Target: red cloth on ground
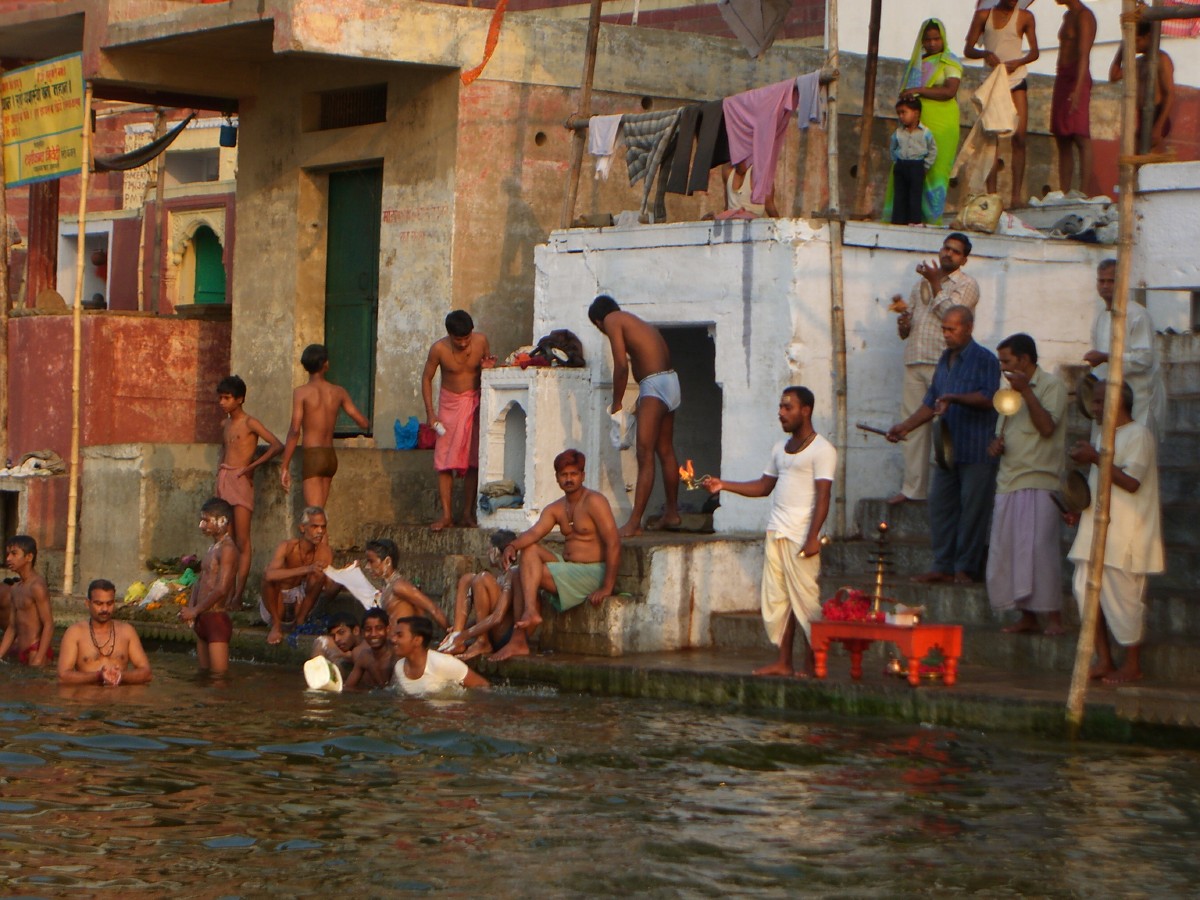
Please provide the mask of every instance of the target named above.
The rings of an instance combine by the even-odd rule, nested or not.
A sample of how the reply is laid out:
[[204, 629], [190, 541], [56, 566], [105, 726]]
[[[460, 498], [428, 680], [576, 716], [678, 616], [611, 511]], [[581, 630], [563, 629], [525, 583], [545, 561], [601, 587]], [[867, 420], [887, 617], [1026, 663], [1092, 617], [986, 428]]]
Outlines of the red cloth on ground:
[[478, 413], [481, 393], [478, 389], [456, 394], [442, 387], [439, 396], [437, 418], [447, 432], [439, 436], [434, 448], [434, 465], [437, 472], [449, 471], [458, 477], [464, 476], [467, 469], [478, 469], [479, 431]]
[[1090, 138], [1090, 98], [1092, 83], [1090, 74], [1086, 76], [1074, 114], [1070, 110], [1070, 96], [1074, 88], [1078, 72], [1077, 65], [1060, 66], [1057, 72], [1052, 95], [1051, 110], [1051, 133], [1058, 137], [1077, 136]]
[[232, 506], [241, 506], [251, 511], [254, 509], [254, 497], [252, 477], [244, 472], [244, 467], [237, 467], [221, 463], [217, 474], [216, 493], [219, 498], [228, 502]]

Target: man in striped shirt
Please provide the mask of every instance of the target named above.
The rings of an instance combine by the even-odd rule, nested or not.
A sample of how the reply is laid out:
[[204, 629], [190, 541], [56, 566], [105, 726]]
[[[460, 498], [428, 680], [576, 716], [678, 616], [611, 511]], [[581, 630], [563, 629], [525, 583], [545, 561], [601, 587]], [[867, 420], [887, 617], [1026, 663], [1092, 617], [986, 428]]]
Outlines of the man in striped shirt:
[[935, 565], [931, 571], [914, 577], [914, 581], [925, 583], [952, 582], [966, 585], [978, 580], [982, 572], [996, 479], [996, 460], [988, 454], [997, 418], [991, 399], [998, 386], [1000, 374], [997, 357], [973, 340], [974, 313], [965, 306], [951, 306], [941, 321], [946, 348], [938, 362], [931, 385], [919, 409], [888, 432], [888, 440], [898, 442], [915, 429], [940, 415], [950, 430], [953, 460], [944, 468], [935, 468], [929, 499], [930, 526]]

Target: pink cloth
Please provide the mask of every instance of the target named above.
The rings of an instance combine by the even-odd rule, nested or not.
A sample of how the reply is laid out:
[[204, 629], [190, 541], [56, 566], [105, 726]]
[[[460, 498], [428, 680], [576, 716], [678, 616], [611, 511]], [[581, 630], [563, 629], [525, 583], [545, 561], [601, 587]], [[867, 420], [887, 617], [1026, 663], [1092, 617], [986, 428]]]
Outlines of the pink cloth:
[[442, 388], [439, 392], [437, 419], [445, 428], [445, 434], [438, 436], [434, 449], [434, 465], [437, 472], [448, 471], [461, 478], [468, 469], [478, 469], [480, 390], [474, 390], [457, 394]]
[[244, 467], [237, 467], [221, 463], [217, 474], [216, 493], [219, 498], [228, 502], [232, 506], [241, 506], [251, 511], [254, 509], [254, 498], [253, 483], [251, 477], [244, 473]]
[[750, 159], [754, 174], [751, 197], [753, 203], [764, 203], [773, 187], [779, 152], [790, 115], [796, 109], [798, 101], [795, 78], [790, 78], [784, 81], [725, 98], [723, 108], [730, 153], [730, 161], [733, 166]]

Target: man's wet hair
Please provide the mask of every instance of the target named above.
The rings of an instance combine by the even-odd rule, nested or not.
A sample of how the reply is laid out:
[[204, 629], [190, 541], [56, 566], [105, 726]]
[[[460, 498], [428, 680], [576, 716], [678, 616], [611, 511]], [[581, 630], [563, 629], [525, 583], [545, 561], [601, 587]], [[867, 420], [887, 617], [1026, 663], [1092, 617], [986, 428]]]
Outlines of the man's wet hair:
[[232, 522], [234, 513], [231, 504], [224, 500], [217, 497], [212, 497], [203, 504], [200, 511], [202, 516], [213, 517], [223, 517]]
[[898, 110], [902, 108], [906, 108], [914, 110], [920, 113], [922, 110], [922, 104], [920, 99], [914, 96], [912, 97], [905, 96], [900, 98], [895, 105], [895, 109]]
[[306, 506], [302, 512], [300, 523], [302, 525], [308, 524], [313, 516], [318, 515], [325, 516], [326, 514], [322, 506]]
[[366, 612], [362, 620], [361, 627], [365, 628], [368, 621], [372, 619], [380, 619], [386, 628], [389, 623], [387, 612], [383, 608], [375, 607]]
[[116, 588], [114, 583], [107, 579], [99, 578], [91, 581], [88, 586], [86, 596], [90, 600], [94, 591], [106, 591], [116, 593]]
[[317, 374], [328, 361], [329, 357], [327, 348], [321, 344], [310, 344], [303, 351], [301, 355], [301, 363], [304, 369], [311, 374]]
[[574, 466], [582, 470], [585, 468], [586, 459], [585, 454], [576, 449], [567, 449], [558, 454], [553, 461], [553, 467], [556, 474], [564, 468], [570, 466]]
[[960, 243], [963, 248], [965, 256], [969, 256], [973, 248], [973, 246], [968, 236], [961, 232], [952, 232], [946, 236], [943, 243], [950, 240], [954, 240]]
[[1033, 337], [1025, 333], [1016, 333], [1000, 342], [997, 349], [1009, 349], [1014, 356], [1027, 356], [1035, 365], [1038, 360], [1036, 343]]
[[344, 625], [352, 630], [358, 629], [360, 625], [359, 621], [351, 612], [341, 611], [333, 614], [329, 619], [327, 626], [327, 633], [331, 633], [337, 628]]
[[240, 376], [233, 374], [221, 379], [216, 388], [216, 394], [221, 395], [228, 394], [237, 399], [245, 399], [247, 391], [245, 382]]
[[410, 616], [398, 618], [394, 624], [397, 626], [403, 624], [408, 626], [411, 634], [421, 639], [423, 646], [427, 648], [432, 640], [433, 634], [433, 626], [430, 620], [421, 616]]
[[385, 558], [390, 558], [394, 569], [398, 568], [399, 560], [399, 552], [398, 547], [395, 542], [387, 538], [379, 538], [368, 542], [365, 549], [375, 553], [381, 560]]
[[8, 538], [5, 544], [6, 550], [12, 548], [16, 548], [28, 555], [32, 555], [35, 563], [38, 550], [36, 540], [31, 536], [22, 534], [18, 534]]
[[500, 529], [492, 533], [490, 540], [491, 546], [501, 551], [516, 539], [516, 535], [513, 531], [506, 529]]
[[609, 314], [621, 310], [616, 301], [610, 296], [606, 294], [596, 296], [589, 308], [588, 313], [589, 320], [594, 324], [600, 324]]
[[815, 397], [812, 391], [806, 387], [802, 386], [787, 386], [781, 394], [786, 395], [790, 394], [795, 396], [802, 407], [807, 407], [811, 409], [815, 408]]
[[445, 317], [445, 328], [448, 334], [453, 337], [464, 337], [472, 333], [474, 329], [474, 323], [472, 318], [469, 313], [464, 310], [459, 309], [451, 312]]
[[1109, 257], [1102, 260], [1097, 267], [1097, 273], [1099, 273], [1111, 269], [1117, 269], [1118, 262], [1116, 258]]

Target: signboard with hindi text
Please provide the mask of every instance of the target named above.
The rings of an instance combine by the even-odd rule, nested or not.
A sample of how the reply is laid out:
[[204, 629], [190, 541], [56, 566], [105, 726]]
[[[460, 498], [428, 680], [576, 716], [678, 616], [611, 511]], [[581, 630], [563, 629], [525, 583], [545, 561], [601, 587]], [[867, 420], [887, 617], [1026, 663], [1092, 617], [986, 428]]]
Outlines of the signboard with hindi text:
[[79, 173], [82, 165], [82, 139], [84, 96], [81, 53], [53, 59], [6, 72], [0, 78], [0, 104], [3, 116], [4, 179], [6, 186], [12, 187]]

